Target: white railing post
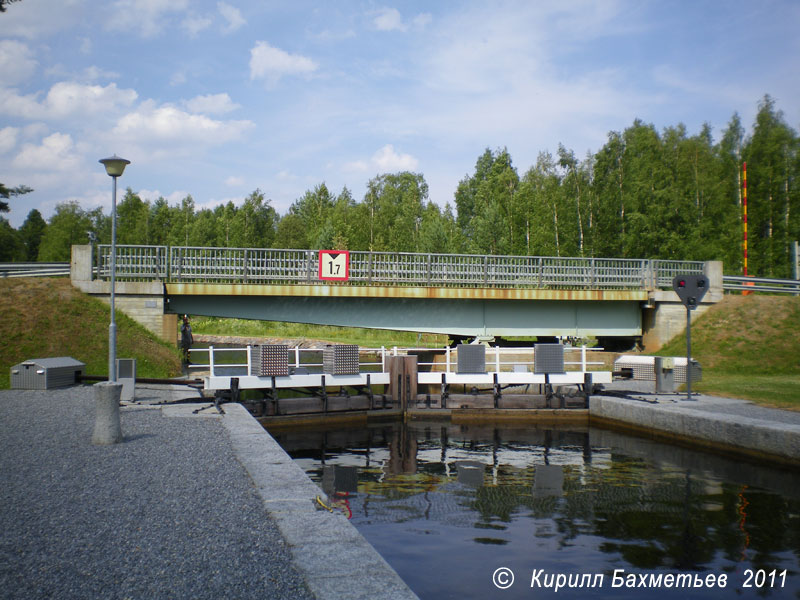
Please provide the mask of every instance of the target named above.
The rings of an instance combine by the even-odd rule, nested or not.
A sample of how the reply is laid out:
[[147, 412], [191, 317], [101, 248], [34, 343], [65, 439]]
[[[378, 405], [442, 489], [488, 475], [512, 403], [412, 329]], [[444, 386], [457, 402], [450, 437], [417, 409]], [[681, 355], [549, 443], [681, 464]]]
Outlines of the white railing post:
[[581, 367], [583, 372], [587, 372], [586, 353], [586, 346], [584, 343], [581, 348]]
[[209, 364], [209, 369], [211, 377], [215, 376], [214, 352], [213, 345], [208, 346]]
[[451, 349], [448, 345], [446, 348], [446, 372], [450, 374], [451, 358]]
[[382, 373], [386, 372], [385, 357], [386, 359], [386, 350], [384, 346], [381, 346], [381, 371]]
[[495, 349], [495, 372], [498, 373], [500, 372], [500, 348], [496, 344]]
[[295, 368], [299, 370], [300, 364], [300, 349], [299, 345], [295, 347]]
[[247, 346], [247, 374], [248, 376], [252, 374], [252, 359], [251, 346], [249, 343]]

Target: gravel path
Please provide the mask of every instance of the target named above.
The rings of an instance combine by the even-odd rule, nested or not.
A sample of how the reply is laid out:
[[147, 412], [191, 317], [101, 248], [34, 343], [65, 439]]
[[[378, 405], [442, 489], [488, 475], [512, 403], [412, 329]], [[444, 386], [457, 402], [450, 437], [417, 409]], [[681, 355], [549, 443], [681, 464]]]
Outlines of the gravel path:
[[0, 392], [0, 598], [288, 598], [310, 598], [305, 582], [292, 565], [288, 548], [267, 513], [247, 473], [235, 457], [230, 442], [221, 424], [213, 419], [166, 418], [157, 409], [126, 409], [121, 412], [124, 443], [105, 447], [91, 445], [95, 400], [91, 387], [75, 387], [64, 390]]

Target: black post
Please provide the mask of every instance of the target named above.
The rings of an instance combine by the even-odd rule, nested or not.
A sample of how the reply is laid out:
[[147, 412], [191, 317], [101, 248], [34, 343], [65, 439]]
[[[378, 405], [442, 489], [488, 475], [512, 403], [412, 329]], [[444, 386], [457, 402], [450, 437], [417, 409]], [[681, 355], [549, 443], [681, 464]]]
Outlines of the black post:
[[687, 365], [686, 370], [687, 392], [687, 400], [691, 401], [692, 397], [691, 380], [692, 382], [691, 365], [691, 308], [687, 305], [687, 324], [686, 328], [687, 348]]

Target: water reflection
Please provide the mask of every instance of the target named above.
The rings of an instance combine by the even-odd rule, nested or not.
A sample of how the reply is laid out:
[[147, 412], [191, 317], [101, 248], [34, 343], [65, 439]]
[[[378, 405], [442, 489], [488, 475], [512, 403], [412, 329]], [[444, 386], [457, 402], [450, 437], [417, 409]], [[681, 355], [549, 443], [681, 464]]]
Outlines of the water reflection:
[[[559, 573], [605, 573], [609, 580], [604, 590], [580, 590], [580, 596], [609, 597], [612, 570], [729, 574], [727, 589], [657, 590], [658, 596], [689, 597], [771, 596], [800, 598], [800, 478], [797, 473], [723, 458], [598, 429], [443, 425], [438, 423], [412, 423], [339, 430], [272, 431], [276, 438], [422, 598], [501, 597], [490, 581], [496, 567], [509, 567], [527, 581], [501, 593], [503, 598], [524, 598], [553, 591], [529, 589], [533, 568]], [[741, 589], [746, 569], [787, 570], [785, 588]], [[653, 591], [626, 589], [613, 591], [621, 598], [645, 597]]]

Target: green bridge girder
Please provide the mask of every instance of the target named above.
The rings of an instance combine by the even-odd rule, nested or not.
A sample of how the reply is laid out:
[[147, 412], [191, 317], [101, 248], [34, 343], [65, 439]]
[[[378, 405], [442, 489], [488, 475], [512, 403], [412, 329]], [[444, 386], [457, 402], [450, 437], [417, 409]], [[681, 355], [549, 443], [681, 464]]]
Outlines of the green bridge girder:
[[562, 290], [511, 290], [475, 288], [360, 287], [327, 285], [166, 284], [167, 310], [174, 313], [315, 324], [399, 330], [473, 337], [478, 336], [642, 336], [642, 304], [648, 300], [646, 291]]

